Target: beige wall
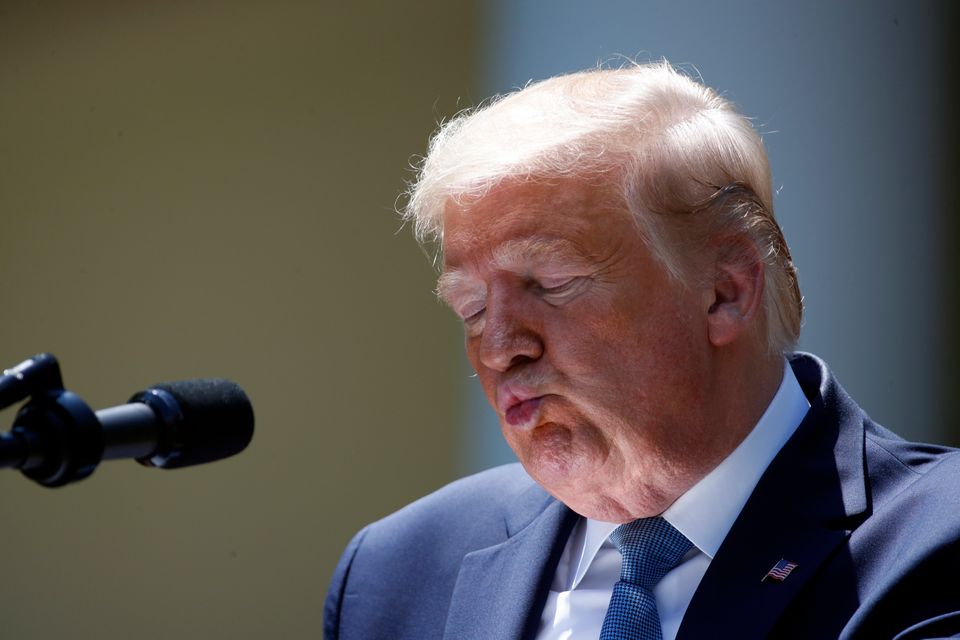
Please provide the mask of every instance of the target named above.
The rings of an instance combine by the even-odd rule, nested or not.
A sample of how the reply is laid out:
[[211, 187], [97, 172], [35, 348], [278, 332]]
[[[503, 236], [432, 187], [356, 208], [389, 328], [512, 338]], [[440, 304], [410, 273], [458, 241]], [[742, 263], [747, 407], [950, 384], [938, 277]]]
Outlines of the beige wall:
[[[336, 559], [353, 530], [449, 480], [454, 475], [459, 328], [432, 298], [433, 270], [391, 212], [411, 154], [421, 151], [435, 120], [456, 110], [460, 95], [469, 100], [473, 24], [469, 2], [289, 2], [250, 1], [4, 3], [0, 8], [0, 295], [3, 307], [0, 365], [9, 366], [42, 349], [59, 356], [67, 385], [97, 409], [123, 403], [131, 393], [158, 381], [216, 375], [235, 379], [248, 391], [256, 410], [257, 430], [250, 450], [231, 460], [168, 473], [126, 462], [105, 462], [90, 479], [58, 491], [41, 488], [12, 471], [0, 472], [4, 550], [0, 603], [3, 638], [319, 637], [323, 594]], [[6, 410], [0, 431], [9, 428], [15, 412]]]

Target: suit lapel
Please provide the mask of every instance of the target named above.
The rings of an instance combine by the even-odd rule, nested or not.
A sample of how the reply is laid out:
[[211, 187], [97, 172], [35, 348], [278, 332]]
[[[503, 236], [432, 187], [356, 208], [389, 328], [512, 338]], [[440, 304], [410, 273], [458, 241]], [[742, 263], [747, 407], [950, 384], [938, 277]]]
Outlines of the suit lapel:
[[[768, 468], [716, 554], [695, 593], [678, 632], [677, 639], [711, 637], [766, 637], [782, 613], [827, 556], [843, 542], [867, 512], [868, 504], [865, 481], [863, 414], [833, 379], [823, 362], [806, 357], [792, 361], [793, 368], [811, 403], [811, 409], [795, 433]], [[796, 563], [796, 568], [782, 581], [763, 577], [780, 559]]]
[[505, 523], [508, 538], [502, 543], [470, 553], [463, 560], [453, 592], [443, 638], [450, 640], [492, 640], [530, 637], [536, 631], [537, 617], [543, 607], [555, 568], [577, 516], [558, 501], [549, 497], [547, 507], [530, 523], [528, 510], [525, 523], [522, 516], [507, 519]]

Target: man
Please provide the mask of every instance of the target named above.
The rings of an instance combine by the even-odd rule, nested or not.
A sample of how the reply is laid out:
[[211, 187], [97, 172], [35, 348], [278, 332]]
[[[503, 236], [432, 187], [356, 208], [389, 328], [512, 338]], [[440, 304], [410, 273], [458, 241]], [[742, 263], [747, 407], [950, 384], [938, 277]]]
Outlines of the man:
[[440, 240], [443, 264], [437, 292], [464, 322], [467, 355], [500, 419], [503, 434], [521, 462], [459, 481], [361, 531], [348, 546], [333, 578], [325, 608], [326, 638], [925, 638], [960, 633], [960, 498], [960, 456], [950, 449], [906, 443], [870, 420], [841, 389], [822, 360], [790, 352], [798, 337], [802, 310], [794, 265], [773, 214], [770, 172], [761, 141], [748, 122], [717, 94], [661, 63], [561, 76], [528, 87], [446, 124], [435, 136], [405, 210], [421, 240]]

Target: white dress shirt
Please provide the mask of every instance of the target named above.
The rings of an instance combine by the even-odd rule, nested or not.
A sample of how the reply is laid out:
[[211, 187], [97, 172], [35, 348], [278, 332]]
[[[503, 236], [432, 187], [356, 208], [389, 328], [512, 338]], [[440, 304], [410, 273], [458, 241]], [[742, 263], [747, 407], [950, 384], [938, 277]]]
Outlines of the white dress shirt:
[[[789, 364], [785, 362], [783, 379], [777, 392], [755, 427], [729, 456], [672, 504], [661, 516], [693, 542], [693, 548], [653, 589], [663, 633], [663, 640], [674, 640], [684, 614], [703, 575], [766, 468], [800, 424], [810, 407]], [[575, 525], [559, 562], [541, 619], [537, 640], [594, 640], [598, 638], [614, 584], [619, 579], [621, 555], [608, 536], [619, 525], [584, 518]]]

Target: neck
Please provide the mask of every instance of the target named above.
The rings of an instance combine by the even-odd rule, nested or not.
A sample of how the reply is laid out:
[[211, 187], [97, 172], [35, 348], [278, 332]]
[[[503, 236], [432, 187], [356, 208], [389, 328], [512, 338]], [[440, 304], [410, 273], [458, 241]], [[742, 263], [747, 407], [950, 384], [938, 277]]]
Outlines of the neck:
[[714, 370], [712, 390], [715, 421], [712, 426], [705, 449], [712, 454], [705, 460], [700, 478], [708, 473], [734, 450], [754, 428], [777, 392], [783, 377], [783, 355], [769, 353], [763, 345], [718, 355]]

